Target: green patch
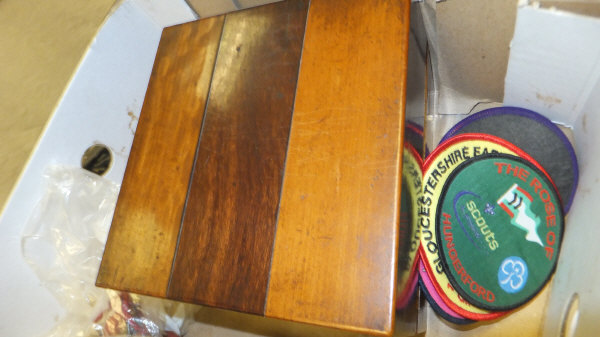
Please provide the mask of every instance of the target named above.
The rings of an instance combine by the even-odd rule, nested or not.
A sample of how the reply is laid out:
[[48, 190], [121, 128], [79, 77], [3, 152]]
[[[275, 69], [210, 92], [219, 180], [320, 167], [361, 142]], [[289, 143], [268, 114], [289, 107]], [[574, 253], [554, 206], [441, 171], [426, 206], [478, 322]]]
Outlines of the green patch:
[[476, 306], [488, 310], [507, 310], [515, 308], [529, 300], [541, 290], [555, 269], [563, 231], [563, 213], [561, 204], [553, 185], [543, 172], [527, 161], [515, 156], [502, 154], [489, 154], [476, 157], [461, 164], [451, 173], [442, 190], [436, 214], [436, 232], [441, 260], [450, 281], [461, 296]]

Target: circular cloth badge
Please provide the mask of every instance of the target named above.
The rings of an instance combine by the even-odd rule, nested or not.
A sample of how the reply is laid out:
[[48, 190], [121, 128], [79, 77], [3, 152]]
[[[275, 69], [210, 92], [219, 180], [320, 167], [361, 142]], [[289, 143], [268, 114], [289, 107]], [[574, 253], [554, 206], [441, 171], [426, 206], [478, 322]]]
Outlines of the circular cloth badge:
[[563, 232], [563, 214], [560, 200], [552, 183], [543, 171], [528, 161], [513, 155], [495, 153], [476, 157], [462, 163], [451, 173], [445, 182], [437, 205], [436, 232], [440, 257], [450, 281], [461, 296], [478, 307], [490, 310], [508, 310], [518, 307], [536, 295], [546, 283], [554, 271], [556, 264]]
[[398, 286], [396, 308], [401, 309], [407, 305], [412, 297], [417, 283], [417, 268], [418, 250], [420, 242], [417, 234], [418, 220], [415, 204], [422, 191], [422, 160], [415, 148], [405, 142], [403, 154], [401, 204], [399, 234], [398, 259], [398, 269], [397, 284]]
[[485, 134], [462, 134], [454, 137], [442, 143], [432, 152], [423, 165], [423, 190], [422, 195], [417, 201], [417, 210], [419, 217], [420, 255], [426, 270], [433, 284], [444, 303], [455, 312], [466, 318], [474, 320], [488, 320], [497, 318], [507, 312], [490, 311], [476, 306], [463, 298], [452, 286], [444, 269], [439, 253], [437, 238], [436, 221], [438, 209], [437, 205], [444, 185], [449, 176], [460, 164], [473, 158], [491, 153], [505, 153], [522, 157], [529, 161], [535, 162], [531, 157], [511, 143], [497, 137]]
[[454, 126], [442, 139], [443, 141], [459, 134], [470, 133], [484, 133], [493, 135], [509, 141], [533, 157], [548, 173], [556, 185], [558, 193], [561, 197], [565, 213], [569, 210], [575, 193], [578, 181], [578, 166], [574, 150], [570, 142], [562, 131], [546, 117], [530, 110], [513, 107], [499, 107], [481, 111], [467, 117]]
[[409, 144], [414, 148], [422, 159], [426, 154], [427, 156], [429, 152], [424, 143], [424, 136], [423, 127], [417, 123], [406, 120], [405, 122], [404, 137], [404, 143]]
[[426, 271], [422, 261], [419, 261], [419, 285], [424, 295], [435, 312], [446, 320], [452, 323], [461, 325], [466, 324], [473, 323], [473, 320], [469, 320], [456, 313], [450, 308], [449, 308], [441, 298], [434, 286]]

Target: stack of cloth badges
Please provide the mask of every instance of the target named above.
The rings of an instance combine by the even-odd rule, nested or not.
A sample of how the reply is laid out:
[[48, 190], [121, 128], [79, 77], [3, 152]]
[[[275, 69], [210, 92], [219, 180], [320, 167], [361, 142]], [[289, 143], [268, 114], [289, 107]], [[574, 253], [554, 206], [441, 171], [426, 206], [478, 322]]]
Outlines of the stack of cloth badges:
[[420, 243], [418, 263], [419, 286], [437, 314], [452, 323], [461, 324], [497, 319], [526, 303], [540, 292], [554, 273], [562, 241], [565, 217], [573, 200], [578, 180], [578, 166], [573, 147], [563, 132], [547, 118], [533, 111], [512, 107], [501, 107], [484, 110], [469, 116], [451, 128], [423, 163], [422, 187], [414, 205]]
[[422, 173], [423, 159], [425, 155], [423, 129], [420, 125], [406, 120], [404, 134], [404, 144], [402, 172], [401, 207], [399, 233], [398, 260], [397, 292], [396, 309], [403, 310], [408, 306], [415, 293], [418, 277], [417, 268], [419, 261], [419, 251], [420, 241], [417, 233], [419, 216], [416, 211], [416, 203], [422, 192]]

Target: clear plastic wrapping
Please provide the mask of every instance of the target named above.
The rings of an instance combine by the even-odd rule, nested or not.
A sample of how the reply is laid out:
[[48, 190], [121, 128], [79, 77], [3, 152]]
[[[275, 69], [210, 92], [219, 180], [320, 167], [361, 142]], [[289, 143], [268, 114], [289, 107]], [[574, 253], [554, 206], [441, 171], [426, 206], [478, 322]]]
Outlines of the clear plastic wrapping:
[[179, 336], [186, 316], [186, 306], [178, 303], [95, 287], [95, 281], [120, 187], [111, 181], [79, 168], [52, 166], [45, 171], [44, 177], [45, 191], [25, 226], [22, 238], [22, 255], [44, 285], [64, 309], [64, 315], [47, 335], [51, 337], [86, 336]]

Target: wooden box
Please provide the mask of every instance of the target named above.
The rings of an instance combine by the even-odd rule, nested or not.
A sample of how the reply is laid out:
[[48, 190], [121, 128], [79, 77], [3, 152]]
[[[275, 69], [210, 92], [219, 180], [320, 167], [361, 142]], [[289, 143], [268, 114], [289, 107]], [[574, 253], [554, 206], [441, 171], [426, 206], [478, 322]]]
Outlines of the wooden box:
[[98, 278], [99, 286], [284, 319], [377, 334], [390, 334], [393, 328], [400, 188], [401, 154], [409, 22], [409, 1], [382, 1], [291, 0], [167, 28], [163, 32], [123, 182]]

